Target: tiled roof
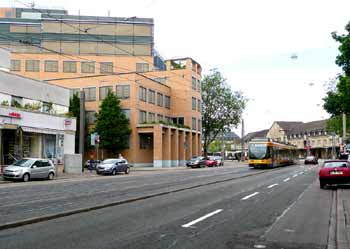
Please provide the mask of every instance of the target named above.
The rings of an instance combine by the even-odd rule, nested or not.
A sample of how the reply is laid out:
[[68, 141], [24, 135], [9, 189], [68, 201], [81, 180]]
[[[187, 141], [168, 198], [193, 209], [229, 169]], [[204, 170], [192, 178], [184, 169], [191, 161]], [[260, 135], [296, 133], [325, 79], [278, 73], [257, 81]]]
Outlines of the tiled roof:
[[244, 136], [244, 141], [249, 141], [254, 138], [261, 138], [266, 137], [267, 134], [269, 130], [267, 129], [263, 130], [262, 130], [254, 132], [249, 133]]
[[297, 126], [289, 132], [287, 133], [290, 134], [299, 134], [307, 132], [319, 131], [323, 131], [326, 130], [327, 120], [320, 120], [318, 121], [314, 121], [306, 123], [303, 123], [298, 126]]

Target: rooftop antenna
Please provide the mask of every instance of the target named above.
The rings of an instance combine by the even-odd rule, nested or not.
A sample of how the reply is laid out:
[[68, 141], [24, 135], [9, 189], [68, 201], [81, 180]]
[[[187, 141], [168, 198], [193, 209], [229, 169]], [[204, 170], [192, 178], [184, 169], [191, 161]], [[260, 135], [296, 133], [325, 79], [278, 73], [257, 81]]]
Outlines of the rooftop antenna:
[[29, 6], [32, 8], [36, 7], [35, 6], [35, 1], [33, 0], [30, 4], [29, 2]]

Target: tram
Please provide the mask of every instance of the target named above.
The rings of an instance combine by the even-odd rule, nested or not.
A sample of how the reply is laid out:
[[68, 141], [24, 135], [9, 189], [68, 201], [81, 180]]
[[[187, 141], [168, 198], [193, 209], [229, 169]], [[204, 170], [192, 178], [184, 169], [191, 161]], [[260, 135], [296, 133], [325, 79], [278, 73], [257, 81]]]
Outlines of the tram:
[[296, 155], [296, 146], [282, 143], [274, 141], [268, 138], [263, 138], [261, 139], [254, 139], [249, 142], [248, 153], [248, 162], [250, 167], [259, 168], [270, 168], [295, 164], [297, 158]]

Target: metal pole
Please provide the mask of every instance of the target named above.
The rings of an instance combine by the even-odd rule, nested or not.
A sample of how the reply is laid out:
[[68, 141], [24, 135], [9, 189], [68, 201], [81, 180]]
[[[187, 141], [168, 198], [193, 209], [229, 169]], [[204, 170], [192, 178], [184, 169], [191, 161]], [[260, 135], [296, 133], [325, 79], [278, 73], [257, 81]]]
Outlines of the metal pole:
[[343, 130], [342, 143], [345, 144], [346, 144], [346, 115], [344, 112], [342, 115], [343, 126]]
[[224, 143], [224, 131], [222, 132], [221, 141], [221, 153], [222, 159], [223, 161], [225, 156]]
[[336, 133], [332, 132], [332, 159], [335, 159], [335, 134]]
[[241, 138], [241, 149], [242, 147], [241, 152], [241, 161], [244, 162], [245, 160], [244, 144], [244, 120], [242, 117], [242, 123]]
[[[84, 152], [85, 128], [85, 95], [84, 91], [80, 91], [80, 118], [79, 143], [79, 154], [83, 155], [82, 156], [82, 159], [84, 158]], [[82, 171], [84, 171], [84, 160], [82, 160], [82, 165]]]

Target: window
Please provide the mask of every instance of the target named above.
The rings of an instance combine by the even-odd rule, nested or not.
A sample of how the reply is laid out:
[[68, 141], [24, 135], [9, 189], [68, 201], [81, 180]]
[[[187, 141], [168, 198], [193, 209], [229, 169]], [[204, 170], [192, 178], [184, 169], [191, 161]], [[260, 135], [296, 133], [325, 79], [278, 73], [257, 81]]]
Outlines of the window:
[[148, 121], [150, 122], [154, 122], [155, 120], [155, 113], [153, 113], [149, 112], [148, 115]]
[[58, 72], [58, 61], [46, 60], [44, 63], [44, 71], [47, 72]]
[[163, 94], [159, 93], [157, 93], [157, 105], [159, 106], [163, 106]]
[[113, 87], [111, 86], [103, 86], [99, 88], [99, 99], [101, 100], [105, 99], [109, 91], [112, 92], [113, 92]]
[[100, 73], [113, 73], [113, 62], [101, 62], [100, 65]]
[[80, 89], [79, 88], [77, 89], [70, 89], [70, 97], [71, 99], [74, 95], [78, 95], [76, 96], [80, 97]]
[[141, 111], [140, 109], [139, 114], [139, 123], [143, 123], [147, 122], [146, 111]]
[[149, 103], [154, 104], [155, 104], [155, 91], [149, 89], [148, 99]]
[[116, 89], [117, 91], [117, 97], [121, 99], [126, 99], [130, 97], [130, 86], [128, 85], [117, 85]]
[[64, 61], [63, 64], [63, 72], [68, 73], [76, 73], [77, 71], [77, 63], [73, 61]]
[[164, 84], [166, 83], [166, 77], [157, 77], [159, 78], [155, 78], [153, 79], [159, 83]]
[[22, 97], [12, 96], [11, 97], [11, 106], [14, 107], [21, 108], [23, 103], [23, 99]]
[[196, 130], [197, 126], [196, 125], [196, 118], [192, 118], [192, 130]]
[[91, 125], [95, 123], [96, 121], [96, 112], [94, 111], [86, 111], [85, 113], [85, 117], [86, 123], [87, 125]]
[[153, 149], [153, 137], [152, 135], [144, 134], [139, 134], [140, 148], [141, 149]]
[[159, 114], [157, 114], [157, 119], [158, 123], [159, 121], [163, 121], [163, 115]]
[[52, 111], [53, 105], [52, 103], [44, 102], [43, 103], [42, 108], [43, 112], [48, 113], [50, 113]]
[[128, 119], [130, 119], [130, 109], [122, 109], [122, 111], [125, 115], [127, 118]]
[[194, 110], [195, 112], [196, 108], [196, 98], [192, 97], [192, 110]]
[[197, 82], [196, 78], [192, 76], [192, 89], [195, 90], [196, 90], [196, 86]]
[[85, 101], [96, 101], [96, 89], [95, 87], [91, 87], [89, 88], [85, 88], [83, 89], [85, 93]]
[[149, 70], [149, 64], [145, 63], [136, 63], [136, 72], [148, 72]]
[[26, 60], [25, 71], [28, 72], [39, 72], [40, 61], [38, 60]]
[[165, 107], [168, 109], [170, 109], [170, 96], [165, 96]]
[[20, 71], [21, 69], [21, 61], [19, 60], [11, 60], [11, 71]]
[[147, 89], [143, 87], [139, 87], [139, 99], [142, 101], [146, 102], [147, 98], [146, 96], [147, 90]]
[[200, 80], [197, 80], [197, 91], [200, 92], [201, 90], [201, 84]]
[[201, 101], [199, 100], [197, 100], [197, 111], [200, 112], [201, 112]]
[[84, 73], [95, 73], [95, 62], [81, 62], [81, 72]]

